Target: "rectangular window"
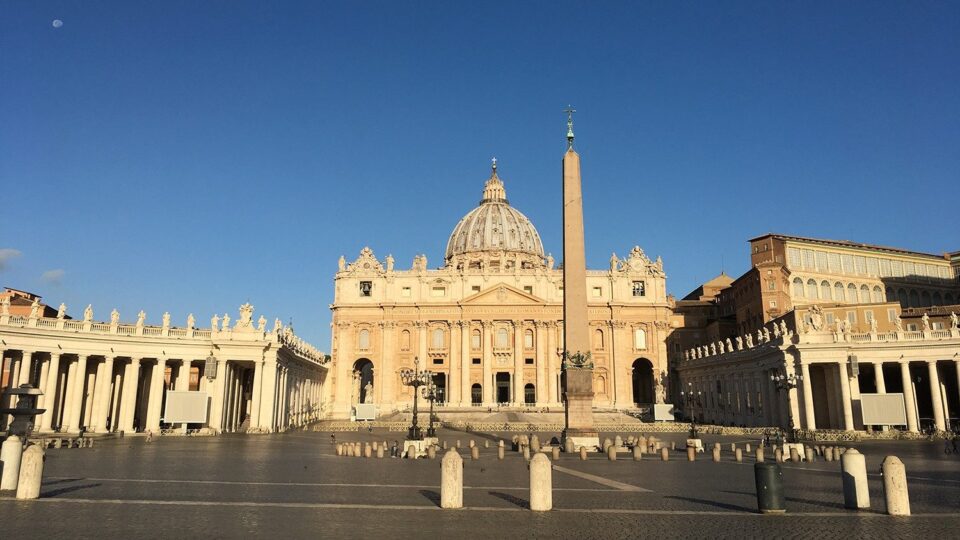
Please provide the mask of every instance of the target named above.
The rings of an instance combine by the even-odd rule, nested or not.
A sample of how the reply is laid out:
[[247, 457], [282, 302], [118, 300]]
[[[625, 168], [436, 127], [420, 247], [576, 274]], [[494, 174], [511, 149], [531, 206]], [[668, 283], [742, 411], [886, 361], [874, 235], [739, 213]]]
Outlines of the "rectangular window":
[[850, 274], [855, 273], [855, 268], [852, 255], [841, 255], [842, 267], [843, 273]]
[[481, 337], [479, 331], [474, 332], [471, 338], [471, 348], [474, 350], [479, 350], [481, 347]]
[[873, 312], [872, 310], [866, 310], [864, 313], [865, 322], [869, 323], [871, 321], [874, 319]]
[[360, 296], [365, 297], [370, 297], [372, 293], [372, 281], [362, 281], [359, 283], [360, 291]]
[[944, 328], [944, 324], [945, 323], [937, 321], [939, 322], [932, 322], [931, 325], [931, 329], [934, 330], [943, 330]]
[[854, 258], [856, 273], [862, 275], [867, 273], [867, 269], [866, 258], [862, 256], [855, 256]]
[[524, 348], [528, 349], [532, 349], [534, 346], [534, 337], [532, 332], [528, 330], [524, 335]]
[[471, 287], [471, 291], [475, 293], [480, 292], [481, 288], [479, 285], [475, 285]]
[[880, 259], [879, 264], [879, 273], [880, 277], [891, 277], [891, 261], [888, 259]]
[[472, 365], [481, 365], [481, 358], [472, 358]]
[[916, 332], [918, 329], [917, 325], [912, 323], [907, 325], [907, 331], [912, 332]]
[[847, 321], [852, 324], [856, 324], [857, 322], [857, 315], [855, 311], [848, 311], [846, 315]]
[[525, 365], [534, 365], [534, 359], [532, 358], [525, 358]]
[[896, 319], [897, 313], [896, 309], [891, 308], [887, 310], [888, 320], [888, 322], [894, 322]]
[[434, 297], [441, 297], [445, 296], [446, 291], [445, 287], [432, 287], [431, 290], [431, 296]]
[[528, 285], [523, 287], [524, 292], [525, 292], [532, 295], [533, 293], [533, 287]]
[[641, 297], [645, 296], [645, 281], [632, 281], [632, 295], [635, 297]]
[[602, 297], [602, 287], [593, 287], [592, 290], [592, 295], [594, 298], [598, 298]]
[[830, 325], [834, 324], [835, 320], [835, 316], [831, 313], [827, 313], [826, 316], [826, 322], [829, 326]]
[[771, 291], [775, 291], [776, 289], [776, 281], [774, 280], [768, 280], [768, 290]]
[[867, 258], [867, 273], [872, 276], [879, 276], [879, 269], [878, 260], [874, 258]]
[[819, 271], [824, 272], [828, 271], [827, 253], [822, 251], [816, 251], [816, 264]]
[[776, 300], [770, 300], [769, 303], [769, 307], [771, 308], [775, 308], [777, 307], [777, 303]]
[[830, 273], [842, 273], [842, 268], [840, 256], [838, 253], [828, 253], [828, 267]]
[[401, 296], [404, 297], [410, 297], [412, 296], [411, 289], [410, 287], [402, 287], [401, 292]]
[[433, 361], [433, 365], [443, 365], [444, 361], [444, 359], [442, 358], [434, 358]]
[[801, 267], [801, 256], [799, 248], [788, 248], [787, 252], [788, 256], [788, 263], [789, 267], [793, 268], [797, 268]]
[[803, 264], [806, 269], [816, 269], [814, 251], [809, 249], [803, 249]]

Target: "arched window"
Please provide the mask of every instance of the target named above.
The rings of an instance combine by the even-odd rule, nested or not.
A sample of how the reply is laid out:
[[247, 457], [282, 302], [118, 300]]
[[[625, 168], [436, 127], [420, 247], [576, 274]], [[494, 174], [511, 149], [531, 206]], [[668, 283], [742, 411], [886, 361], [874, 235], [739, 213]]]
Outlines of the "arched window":
[[432, 338], [432, 348], [443, 348], [445, 340], [444, 330], [440, 328], [433, 329]]
[[593, 342], [594, 349], [601, 350], [604, 348], [604, 335], [602, 329], [596, 329], [594, 332], [594, 344]]
[[883, 291], [880, 286], [875, 286], [873, 289], [873, 303], [879, 303], [884, 302], [884, 295]]
[[475, 383], [471, 387], [471, 404], [478, 405], [482, 403], [482, 388], [480, 384]]
[[647, 348], [646, 337], [646, 333], [645, 329], [641, 328], [636, 328], [634, 331], [634, 348], [637, 350], [644, 350]]
[[831, 300], [831, 287], [828, 281], [822, 281], [820, 285], [821, 293], [821, 299], [826, 300]]
[[798, 277], [793, 280], [793, 296], [799, 298], [804, 296], [803, 283], [802, 279]]
[[528, 383], [524, 387], [524, 404], [536, 404], [536, 393], [535, 388], [533, 384]]
[[909, 294], [910, 299], [909, 304], [910, 307], [920, 307], [920, 298], [918, 292], [915, 290], [911, 290]]
[[857, 303], [857, 289], [855, 285], [851, 283], [847, 287], [847, 303]]
[[602, 375], [598, 375], [594, 380], [594, 389], [595, 393], [600, 394], [606, 394], [606, 378]]
[[524, 332], [524, 349], [534, 349], [534, 335], [533, 330], [527, 328]]
[[482, 338], [481, 337], [481, 331], [478, 329], [473, 329], [471, 335], [471, 347], [473, 350], [477, 350], [481, 349]]
[[929, 292], [927, 291], [923, 291], [921, 295], [921, 306], [923, 307], [927, 307], [931, 306], [931, 297]]
[[509, 346], [508, 332], [505, 328], [501, 328], [496, 331], [496, 347], [501, 348], [505, 348]]
[[946, 293], [944, 297], [945, 305], [953, 305], [954, 303], [954, 297], [952, 293]]
[[369, 349], [370, 341], [369, 330], [365, 329], [361, 329], [358, 334], [358, 348], [361, 350], [365, 350]]
[[806, 294], [807, 298], [812, 299], [818, 299], [818, 290], [817, 283], [812, 279], [808, 279], [806, 286]]
[[870, 303], [871, 299], [869, 286], [863, 284], [860, 289], [860, 303]]
[[898, 299], [900, 303], [902, 308], [909, 307], [909, 302], [907, 293], [905, 289], [901, 288], [898, 291]]
[[897, 301], [897, 298], [896, 293], [892, 287], [886, 287], [886, 301], [889, 302], [893, 302]]
[[410, 350], [411, 334], [409, 330], [404, 329], [401, 333], [400, 340], [400, 348], [405, 351]]
[[833, 300], [837, 302], [844, 302], [844, 287], [841, 282], [836, 282], [834, 286], [834, 291]]
[[943, 299], [940, 292], [935, 292], [932, 297], [932, 305], [936, 306], [941, 305], [943, 305]]

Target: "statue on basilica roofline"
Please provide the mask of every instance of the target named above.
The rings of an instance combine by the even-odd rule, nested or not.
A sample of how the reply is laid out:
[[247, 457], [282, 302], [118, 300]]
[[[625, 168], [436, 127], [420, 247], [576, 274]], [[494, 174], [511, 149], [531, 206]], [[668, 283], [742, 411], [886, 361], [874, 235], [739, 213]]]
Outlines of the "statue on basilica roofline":
[[229, 330], [230, 326], [230, 323], [231, 319], [228, 313], [225, 313], [222, 319], [222, 328], [224, 331]]
[[958, 320], [958, 316], [955, 312], [951, 312], [950, 315], [951, 325], [951, 329], [956, 330], [960, 324], [960, 320]]
[[342, 272], [346, 270], [346, 263], [345, 258], [342, 254], [339, 258], [338, 263], [338, 270]]
[[187, 328], [192, 329], [195, 327], [195, 319], [194, 314], [190, 313], [187, 318]]
[[65, 303], [61, 303], [58, 309], [57, 315], [57, 319], [64, 319], [65, 317], [66, 307]]
[[40, 305], [38, 299], [35, 298], [32, 303], [31, 306], [30, 318], [33, 319], [39, 318], [40, 312]]
[[214, 314], [211, 318], [211, 329], [214, 333], [215, 332], [219, 329], [219, 320], [220, 320], [218, 315]]
[[546, 259], [547, 270], [552, 270], [555, 262], [553, 257], [552, 254], [548, 253]]
[[88, 304], [88, 305], [84, 310], [84, 316], [83, 321], [86, 322], [91, 322], [93, 318], [93, 313], [92, 304]]
[[169, 328], [170, 324], [170, 313], [168, 312], [164, 312], [162, 316], [162, 327], [167, 328]]
[[611, 254], [610, 263], [610, 270], [613, 274], [618, 271], [620, 266], [620, 261], [615, 252]]
[[142, 327], [144, 326], [146, 314], [143, 310], [141, 310], [138, 315], [136, 323], [137, 328], [138, 327]]
[[385, 260], [386, 264], [386, 271], [388, 272], [392, 272], [394, 271], [394, 267], [395, 261], [392, 255], [393, 254], [388, 254]]
[[261, 315], [258, 320], [258, 324], [257, 328], [259, 332], [264, 332], [266, 328], [267, 319], [262, 315]]
[[114, 326], [118, 325], [120, 316], [119, 311], [115, 308], [111, 311], [110, 318], [110, 324]]
[[931, 329], [930, 324], [930, 318], [928, 314], [925, 311], [921, 319], [923, 330], [924, 331], [928, 331]]

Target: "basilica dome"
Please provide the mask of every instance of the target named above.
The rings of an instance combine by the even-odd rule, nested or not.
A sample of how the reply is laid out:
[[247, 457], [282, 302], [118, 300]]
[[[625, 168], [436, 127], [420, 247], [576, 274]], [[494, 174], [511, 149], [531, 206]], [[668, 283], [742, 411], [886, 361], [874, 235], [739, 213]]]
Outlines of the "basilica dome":
[[509, 205], [503, 183], [497, 175], [496, 163], [494, 162], [492, 173], [485, 186], [480, 204], [464, 216], [455, 227], [448, 241], [445, 257], [449, 264], [453, 259], [483, 253], [521, 254], [523, 259], [543, 263], [544, 251], [540, 237], [534, 226], [524, 214]]

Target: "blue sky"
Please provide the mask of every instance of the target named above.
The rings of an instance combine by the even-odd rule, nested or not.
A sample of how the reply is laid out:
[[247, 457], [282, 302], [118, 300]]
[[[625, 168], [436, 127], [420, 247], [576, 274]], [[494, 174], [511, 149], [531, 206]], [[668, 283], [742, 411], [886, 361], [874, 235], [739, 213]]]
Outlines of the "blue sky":
[[0, 183], [5, 201], [0, 243], [0, 284], [40, 292], [53, 306], [65, 301], [75, 316], [90, 302], [101, 319], [116, 306], [127, 321], [144, 308], [153, 324], [166, 309], [180, 325], [190, 311], [203, 323], [250, 300], [268, 318], [292, 319], [298, 333], [327, 350], [333, 277], [339, 255], [352, 259], [365, 244], [407, 269], [416, 253], [426, 253], [431, 267], [440, 266], [448, 234], [462, 215], [475, 206], [495, 155], [511, 201], [535, 223], [549, 252], [561, 253], [560, 159], [565, 145], [564, 105], [576, 106], [577, 147], [583, 158], [588, 265], [603, 269], [612, 251], [624, 256], [635, 243], [664, 260], [670, 292], [681, 296], [722, 269], [737, 276], [749, 266], [746, 239], [769, 231], [882, 244], [935, 253], [960, 249], [956, 212], [960, 181], [960, 2], [581, 2], [110, 2], [7, 1], [0, 4]]

